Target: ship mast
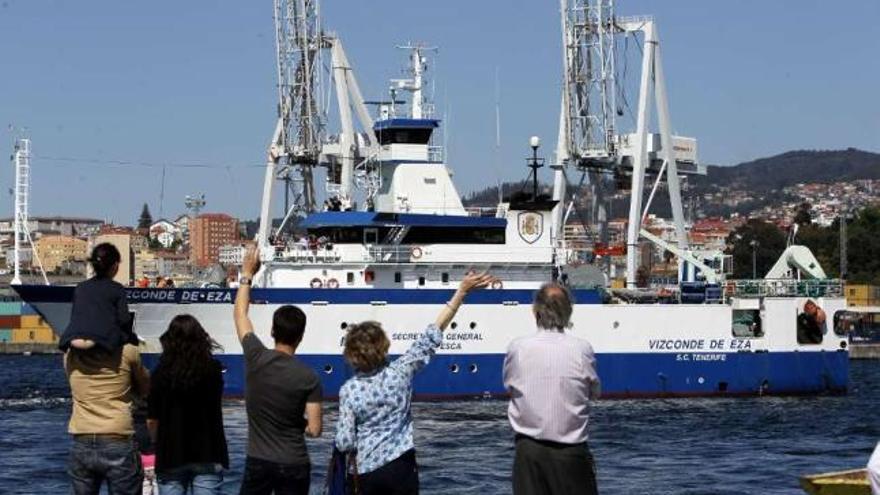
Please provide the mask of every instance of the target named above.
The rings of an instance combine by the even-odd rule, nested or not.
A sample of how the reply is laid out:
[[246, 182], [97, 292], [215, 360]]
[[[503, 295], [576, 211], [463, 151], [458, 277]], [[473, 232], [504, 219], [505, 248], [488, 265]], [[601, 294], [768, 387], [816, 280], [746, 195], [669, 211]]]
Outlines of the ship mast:
[[13, 261], [14, 265], [14, 274], [10, 284], [15, 285], [22, 284], [20, 269], [22, 260], [21, 253], [24, 241], [31, 246], [31, 259], [35, 262], [39, 269], [45, 284], [49, 285], [48, 279], [41, 263], [38, 252], [35, 248], [28, 224], [29, 220], [30, 169], [31, 143], [30, 139], [22, 138], [16, 140], [12, 157], [13, 164], [15, 168], [14, 205], [13, 233], [14, 237]]

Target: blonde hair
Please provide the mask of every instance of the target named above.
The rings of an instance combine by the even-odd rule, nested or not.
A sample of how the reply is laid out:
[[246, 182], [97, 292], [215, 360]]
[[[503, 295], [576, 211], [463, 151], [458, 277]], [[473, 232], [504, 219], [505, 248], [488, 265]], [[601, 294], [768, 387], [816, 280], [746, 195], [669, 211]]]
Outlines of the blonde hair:
[[350, 326], [345, 339], [344, 356], [351, 366], [360, 372], [371, 372], [385, 364], [390, 342], [378, 321], [366, 321]]

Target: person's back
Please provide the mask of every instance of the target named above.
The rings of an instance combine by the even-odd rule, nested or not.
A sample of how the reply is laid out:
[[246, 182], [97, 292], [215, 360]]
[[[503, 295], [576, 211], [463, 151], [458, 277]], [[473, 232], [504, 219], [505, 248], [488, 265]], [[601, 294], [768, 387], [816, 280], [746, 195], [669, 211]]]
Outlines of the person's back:
[[574, 300], [568, 289], [560, 285], [551, 283], [543, 285], [536, 295], [533, 307], [537, 330], [535, 334], [513, 340], [509, 346], [504, 364], [504, 385], [510, 396], [508, 416], [516, 441], [512, 492], [516, 495], [591, 495], [597, 493], [594, 462], [587, 444], [590, 406], [590, 401], [599, 397], [599, 385], [594, 352], [589, 342], [564, 333], [571, 324]]
[[255, 246], [248, 246], [241, 270], [242, 276], [235, 300], [234, 315], [236, 331], [243, 350], [246, 372], [245, 396], [248, 421], [248, 446], [244, 477], [240, 493], [250, 494], [305, 495], [309, 493], [311, 468], [304, 436], [318, 437], [322, 433], [321, 385], [316, 373], [293, 357], [304, 335], [307, 317], [300, 309], [289, 305], [278, 308], [273, 314], [271, 334], [275, 342], [274, 349], [267, 349], [254, 332], [253, 325], [248, 315], [252, 280], [260, 266]]
[[598, 378], [596, 374], [592, 347], [587, 341], [562, 332], [545, 330], [529, 336], [518, 338], [510, 344], [505, 365], [505, 381], [511, 398], [508, 409], [508, 415], [517, 432], [538, 439], [573, 444], [586, 442], [590, 410], [589, 401], [598, 397]]
[[156, 469], [160, 494], [175, 495], [187, 493], [190, 487], [195, 494], [219, 494], [223, 479], [223, 469], [230, 467], [222, 417], [223, 371], [220, 362], [214, 359], [212, 352], [221, 348], [208, 334], [194, 316], [184, 314], [174, 317], [160, 339], [163, 351], [154, 373], [150, 392], [147, 423], [156, 448]]
[[435, 322], [414, 340], [406, 352], [389, 364], [387, 360], [390, 341], [380, 323], [368, 321], [348, 327], [343, 355], [356, 374], [340, 388], [336, 447], [342, 452], [356, 452], [357, 468], [360, 493], [364, 495], [410, 495], [419, 493], [419, 482], [411, 410], [412, 382], [416, 373], [428, 365], [443, 340], [443, 331], [450, 323], [469, 291], [490, 285], [495, 279], [489, 275], [472, 273], [466, 275], [451, 299], [442, 309]]
[[246, 370], [246, 386], [245, 397], [248, 420], [248, 456], [281, 464], [300, 465], [307, 466], [309, 462], [305, 444], [304, 433], [307, 423], [304, 414], [306, 403], [321, 400], [320, 382], [314, 371], [294, 357], [275, 350], [266, 348], [255, 334], [251, 333], [242, 340]]
[[136, 346], [127, 345], [112, 352], [97, 348], [89, 350], [72, 349], [65, 354], [64, 367], [70, 383], [73, 407], [68, 430], [74, 440], [68, 467], [74, 494], [96, 493], [106, 479], [113, 493], [139, 493], [143, 475], [133, 438], [134, 430], [131, 408], [134, 396], [144, 396], [148, 388], [148, 373], [141, 363], [140, 354]]

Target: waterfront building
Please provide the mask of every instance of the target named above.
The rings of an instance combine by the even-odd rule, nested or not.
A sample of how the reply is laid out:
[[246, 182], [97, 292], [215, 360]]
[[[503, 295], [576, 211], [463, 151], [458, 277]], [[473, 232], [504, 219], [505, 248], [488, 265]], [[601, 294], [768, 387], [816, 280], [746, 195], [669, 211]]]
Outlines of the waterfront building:
[[239, 231], [238, 220], [226, 214], [218, 213], [206, 213], [192, 219], [189, 226], [190, 238], [190, 260], [196, 267], [205, 267], [219, 262], [219, 253], [222, 246], [239, 242]]
[[[114, 280], [128, 287], [133, 279], [134, 271], [134, 258], [132, 246], [132, 239], [134, 236], [131, 230], [117, 227], [115, 232], [111, 229], [107, 229], [110, 233], [105, 233], [94, 237], [89, 248], [90, 251], [96, 245], [107, 242], [115, 246], [120, 252], [121, 258], [119, 270]], [[89, 269], [89, 274], [91, 277], [91, 269]]]
[[171, 248], [175, 241], [181, 238], [181, 227], [174, 223], [164, 219], [160, 219], [152, 224], [149, 229], [149, 237], [151, 241], [155, 241], [165, 248]]
[[[97, 233], [100, 228], [104, 224], [103, 220], [88, 218], [57, 216], [30, 216], [28, 219], [28, 228], [31, 234], [35, 236], [42, 233], [49, 233], [58, 234], [66, 236], [85, 237]], [[12, 217], [0, 219], [0, 236], [11, 238], [14, 230], [14, 222]]]
[[188, 257], [186, 254], [174, 252], [161, 251], [156, 253], [156, 264], [159, 277], [160, 276], [173, 279], [178, 285], [183, 281], [189, 280], [192, 276], [192, 272]]
[[37, 256], [46, 272], [55, 272], [63, 268], [67, 267], [66, 263], [71, 261], [78, 262], [85, 261], [88, 257], [88, 244], [85, 240], [71, 236], [61, 235], [44, 235], [35, 241], [35, 247]]
[[152, 280], [159, 276], [158, 261], [158, 257], [155, 252], [148, 250], [139, 250], [134, 252], [134, 278], [139, 279], [146, 277]]

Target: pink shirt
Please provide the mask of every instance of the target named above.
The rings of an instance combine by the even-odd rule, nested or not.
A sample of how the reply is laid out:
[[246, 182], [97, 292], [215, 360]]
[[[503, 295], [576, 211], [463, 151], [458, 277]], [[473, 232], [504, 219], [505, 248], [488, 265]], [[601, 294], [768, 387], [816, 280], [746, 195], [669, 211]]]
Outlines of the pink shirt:
[[504, 385], [510, 395], [508, 417], [514, 432], [536, 439], [568, 444], [584, 443], [587, 439], [590, 407], [589, 402], [598, 398], [600, 389], [594, 352], [589, 342], [557, 330], [539, 330], [536, 334], [516, 339], [509, 345], [504, 364]]

